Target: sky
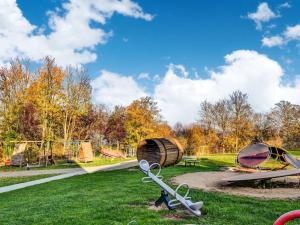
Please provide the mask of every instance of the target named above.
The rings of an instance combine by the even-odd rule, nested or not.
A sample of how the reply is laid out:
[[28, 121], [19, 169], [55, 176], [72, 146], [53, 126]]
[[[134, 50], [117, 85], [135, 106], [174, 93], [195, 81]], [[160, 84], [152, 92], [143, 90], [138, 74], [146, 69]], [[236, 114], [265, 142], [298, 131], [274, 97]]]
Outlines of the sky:
[[59, 66], [84, 66], [88, 71], [93, 89], [93, 102], [108, 105], [111, 109], [116, 105], [127, 105], [135, 99], [149, 95], [157, 102], [163, 116], [171, 125], [180, 122], [187, 124], [197, 120], [201, 102], [205, 100], [214, 102], [227, 97], [237, 89], [249, 94], [249, 101], [256, 112], [266, 112], [282, 99], [300, 105], [300, 17], [299, 13], [300, 1], [275, 0], [271, 1], [237, 0], [233, 1], [163, 0], [49, 0], [30, 0], [0, 0], [0, 65], [7, 66], [9, 61], [14, 57], [29, 58], [35, 63], [39, 63], [47, 55], [54, 57]]

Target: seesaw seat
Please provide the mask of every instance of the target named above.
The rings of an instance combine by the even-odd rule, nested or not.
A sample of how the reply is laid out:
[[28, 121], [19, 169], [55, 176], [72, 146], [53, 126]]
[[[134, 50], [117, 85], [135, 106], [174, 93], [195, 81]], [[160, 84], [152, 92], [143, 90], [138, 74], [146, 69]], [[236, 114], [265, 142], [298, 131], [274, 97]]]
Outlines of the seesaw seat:
[[[201, 201], [197, 202], [193, 202], [189, 199], [192, 199], [188, 196], [189, 194], [189, 187], [186, 183], [180, 184], [174, 191], [172, 188], [162, 181], [162, 176], [160, 175], [161, 169], [160, 165], [158, 163], [154, 163], [150, 165], [149, 164], [146, 160], [141, 160], [139, 164], [140, 168], [147, 176], [147, 177], [142, 178], [142, 182], [146, 183], [150, 182], [154, 182], [162, 188], [162, 190], [160, 198], [156, 201], [155, 205], [157, 206], [163, 203], [165, 203], [169, 209], [175, 209], [176, 206], [181, 204], [182, 205], [192, 213], [197, 216], [201, 216], [201, 211], [199, 210], [203, 207], [203, 202]], [[178, 192], [178, 190], [182, 187], [186, 187], [187, 191], [185, 195], [181, 196]], [[154, 168], [158, 168], [158, 172], [154, 175], [150, 170]], [[170, 200], [168, 194], [174, 198], [174, 199]]]

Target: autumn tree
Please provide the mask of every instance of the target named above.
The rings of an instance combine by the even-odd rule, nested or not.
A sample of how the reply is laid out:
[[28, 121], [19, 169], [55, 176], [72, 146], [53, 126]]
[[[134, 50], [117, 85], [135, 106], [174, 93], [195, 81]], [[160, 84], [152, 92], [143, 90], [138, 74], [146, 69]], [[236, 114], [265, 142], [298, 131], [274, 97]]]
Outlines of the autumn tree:
[[20, 121], [22, 121], [19, 127], [18, 132], [20, 135], [22, 140], [30, 140], [37, 141], [41, 140], [41, 134], [42, 134], [40, 125], [39, 114], [37, 110], [35, 105], [29, 102], [22, 106], [21, 112], [19, 116]]
[[44, 65], [39, 69], [37, 78], [32, 84], [29, 89], [29, 93], [30, 99], [36, 106], [40, 116], [42, 147], [44, 143], [47, 143], [47, 149], [50, 149], [50, 140], [55, 140], [58, 134], [59, 127], [61, 107], [63, 99], [63, 94], [62, 87], [64, 79], [65, 74], [63, 70], [55, 64], [55, 60], [47, 56], [44, 61]]
[[64, 141], [64, 149], [66, 149], [66, 143], [73, 139], [74, 131], [78, 124], [78, 121], [81, 116], [87, 115], [91, 107], [91, 89], [90, 80], [86, 73], [86, 71], [82, 69], [76, 69], [68, 68], [65, 72], [65, 79], [63, 87], [62, 96], [62, 103], [60, 104], [62, 116], [63, 139]]
[[126, 119], [125, 124], [127, 136], [126, 137], [126, 143], [132, 146], [136, 146], [140, 141], [148, 137], [159, 136], [155, 129], [158, 124], [161, 123], [161, 119], [160, 110], [159, 110], [156, 102], [151, 99], [153, 98], [148, 97], [144, 97], [139, 99], [132, 102], [126, 109]]
[[126, 117], [126, 108], [125, 108], [121, 106], [116, 106], [113, 111], [110, 115], [108, 119], [106, 128], [105, 133], [104, 132], [106, 138], [111, 144], [114, 143], [118, 145], [119, 147], [119, 144], [124, 142], [125, 139], [127, 134], [126, 131], [126, 127], [125, 123]]
[[277, 133], [283, 140], [284, 145], [289, 148], [293, 148], [299, 146], [300, 141], [299, 138], [300, 127], [299, 124], [300, 117], [299, 116], [300, 107], [291, 103], [287, 101], [282, 101], [278, 103], [277, 103], [269, 115], [272, 122], [272, 126], [276, 129]]
[[155, 131], [153, 135], [153, 137], [161, 138], [162, 137], [175, 137], [175, 134], [171, 127], [169, 126], [167, 122], [161, 122], [156, 124], [154, 130], [155, 128]]
[[30, 75], [29, 68], [27, 63], [22, 64], [22, 62], [18, 59], [11, 61], [10, 66], [6, 68], [2, 67], [0, 70], [0, 133], [1, 137], [0, 140], [4, 141], [3, 146], [7, 156], [11, 152], [10, 141], [17, 140], [21, 136], [18, 131], [22, 125], [23, 121], [19, 118], [26, 100], [25, 94], [31, 80]]
[[189, 155], [193, 155], [201, 148], [199, 147], [205, 145], [204, 132], [200, 125], [194, 124], [192, 126], [187, 129], [186, 136], [187, 141], [186, 152]]
[[94, 105], [92, 105], [92, 106], [86, 114], [82, 115], [78, 118], [77, 126], [75, 128], [74, 134], [74, 138], [76, 138], [82, 140], [93, 139], [97, 138], [100, 143], [105, 136], [105, 133], [108, 127], [109, 111], [105, 105], [100, 104]]

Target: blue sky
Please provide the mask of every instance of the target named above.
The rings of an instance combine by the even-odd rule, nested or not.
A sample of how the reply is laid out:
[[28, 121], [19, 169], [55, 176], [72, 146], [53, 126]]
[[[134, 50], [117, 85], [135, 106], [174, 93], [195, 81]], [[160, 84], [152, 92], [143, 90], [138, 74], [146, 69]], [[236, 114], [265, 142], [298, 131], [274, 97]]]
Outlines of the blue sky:
[[[293, 25], [300, 22], [298, 11], [300, 5], [299, 1], [289, 2], [292, 8], [285, 8], [280, 10], [281, 17], [267, 23], [267, 25], [275, 24], [276, 28], [268, 29], [261, 31], [256, 31], [254, 22], [245, 18], [249, 12], [254, 12], [261, 1], [244, 0], [238, 1], [204, 1], [192, 0], [188, 1], [172, 0], [161, 1], [157, 0], [136, 1], [146, 12], [156, 15], [152, 21], [137, 20], [119, 15], [115, 15], [102, 27], [107, 31], [112, 30], [114, 34], [109, 40], [107, 44], [97, 46], [98, 60], [86, 65], [91, 75], [96, 76], [101, 68], [129, 75], [137, 75], [142, 72], [147, 72], [152, 75], [165, 73], [166, 66], [170, 63], [184, 64], [189, 69], [195, 68], [202, 76], [206, 76], [204, 68], [215, 68], [222, 64], [224, 55], [237, 49], [252, 49], [268, 55], [286, 66], [286, 59], [293, 59], [293, 64], [286, 67], [289, 72], [299, 73], [300, 66], [298, 58], [298, 49], [289, 46], [284, 49], [271, 49], [262, 47], [261, 38], [267, 32], [275, 33], [284, 29], [285, 25]], [[38, 5], [35, 0], [19, 0], [18, 3], [25, 16], [34, 24], [41, 26], [47, 26], [48, 20], [47, 12], [61, 6], [61, 1], [40, 0]], [[277, 12], [279, 5], [286, 1], [268, 1], [270, 8]]]
[[[298, 103], [297, 97], [299, 93], [298, 78], [300, 71], [299, 52], [300, 28], [299, 1], [260, 1], [248, 0], [226, 1], [132, 0], [91, 0], [87, 1], [71, 0], [62, 1], [54, 0], [40, 0], [38, 5], [35, 0], [0, 0], [3, 9], [0, 14], [4, 19], [0, 25], [3, 37], [0, 42], [5, 47], [3, 57], [0, 53], [0, 63], [5, 64], [12, 57], [29, 57], [38, 63], [44, 54], [56, 56], [57, 63], [64, 66], [69, 64], [86, 66], [92, 79], [94, 101], [112, 106], [118, 104], [127, 104], [135, 98], [150, 95], [158, 102], [166, 119], [172, 123], [179, 121], [189, 123], [196, 119], [200, 101], [207, 99], [213, 101], [226, 97], [232, 91], [238, 89], [248, 93], [250, 102], [258, 112], [264, 112], [278, 101], [283, 99]], [[183, 104], [185, 108], [176, 115], [176, 104]], [[256, 87], [256, 83], [271, 83]], [[13, 15], [11, 20], [6, 18], [8, 14]], [[173, 89], [166, 93], [163, 89], [165, 88]], [[263, 89], [267, 89], [262, 93], [256, 94]], [[273, 91], [279, 93], [275, 97]], [[17, 30], [10, 30], [12, 26]], [[21, 31], [17, 31], [19, 25]]]

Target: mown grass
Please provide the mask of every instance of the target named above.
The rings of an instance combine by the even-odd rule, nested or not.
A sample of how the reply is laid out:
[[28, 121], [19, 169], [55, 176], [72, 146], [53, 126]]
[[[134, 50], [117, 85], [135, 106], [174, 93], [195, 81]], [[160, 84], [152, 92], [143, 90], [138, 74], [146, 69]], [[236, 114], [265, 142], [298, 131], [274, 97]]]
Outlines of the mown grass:
[[[233, 196], [219, 193], [211, 193], [198, 190], [192, 190], [191, 196], [193, 200], [204, 200], [203, 216], [199, 218], [186, 216], [185, 210], [181, 212], [163, 210], [157, 211], [148, 209], [149, 203], [154, 201], [160, 196], [160, 191], [159, 187], [152, 183], [144, 184], [140, 181], [143, 175], [138, 169], [129, 169], [117, 171], [103, 172], [79, 176], [57, 181], [2, 194], [0, 194], [0, 224], [20, 224], [24, 225], [29, 224], [62, 224], [66, 225], [70, 224], [126, 224], [134, 219], [139, 224], [194, 224], [217, 225], [264, 225], [273, 224], [276, 218], [287, 211], [294, 210], [299, 208], [299, 201], [267, 200], [263, 200], [254, 198]], [[234, 155], [216, 155], [212, 156], [203, 157], [200, 166], [192, 167], [176, 166], [164, 168], [162, 172], [165, 181], [179, 174], [200, 171], [207, 171], [218, 170], [220, 167], [234, 165]], [[168, 214], [175, 214], [180, 216], [181, 220], [172, 220], [164, 218]], [[300, 224], [298, 222], [289, 224]]]
[[[54, 169], [76, 168], [81, 167], [90, 167], [97, 166], [108, 165], [122, 162], [134, 159], [135, 158], [109, 158], [95, 157], [93, 161], [93, 162], [84, 163], [80, 162], [69, 163], [65, 162], [67, 161], [61, 160], [56, 161], [56, 165], [50, 165], [46, 167], [45, 166], [37, 167], [33, 167], [29, 169], [33, 170], [37, 170]], [[0, 166], [0, 172], [9, 172], [26, 170], [26, 165], [25, 167], [7, 166]]]
[[58, 175], [58, 174], [51, 174], [47, 175], [37, 175], [25, 177], [15, 177], [9, 178], [11, 177], [0, 178], [0, 187], [2, 187], [15, 184], [22, 183], [30, 181], [36, 180], [53, 176]]

